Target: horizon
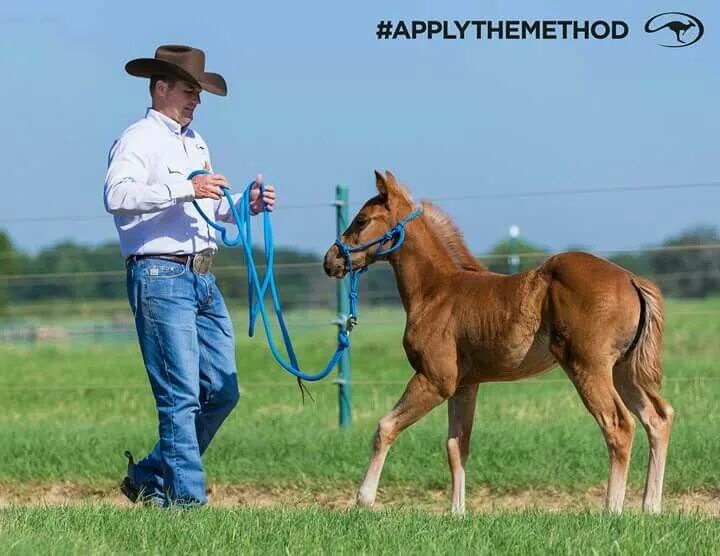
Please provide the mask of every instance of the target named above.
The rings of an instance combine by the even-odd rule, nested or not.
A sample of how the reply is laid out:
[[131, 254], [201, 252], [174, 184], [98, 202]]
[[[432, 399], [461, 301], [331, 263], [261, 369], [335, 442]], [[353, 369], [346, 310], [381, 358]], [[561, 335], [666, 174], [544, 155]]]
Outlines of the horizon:
[[[550, 255], [570, 251], [583, 251], [609, 254], [640, 253], [647, 249], [653, 249], [658, 248], [687, 234], [703, 230], [710, 230], [716, 234], [720, 231], [720, 227], [715, 225], [699, 223], [699, 224], [685, 228], [656, 241], [634, 247], [617, 248], [607, 247], [594, 249], [582, 244], [569, 243], [559, 249], [553, 249], [530, 238], [523, 236], [522, 232], [517, 237], [518, 245], [529, 244], [534, 247], [534, 251], [517, 251], [521, 255], [525, 255], [544, 252]], [[36, 257], [49, 252], [68, 243], [83, 249], [99, 249], [107, 247], [117, 251], [118, 259], [121, 260], [119, 241], [115, 238], [109, 238], [103, 241], [93, 243], [75, 239], [60, 239], [54, 243], [40, 246], [34, 249], [23, 249], [4, 229], [0, 228], [0, 234], [5, 233], [16, 251], [27, 256]], [[488, 249], [482, 252], [477, 252], [471, 249], [473, 256], [480, 258], [491, 255], [493, 250], [512, 239], [509, 233], [489, 243]], [[285, 245], [277, 245], [274, 249], [292, 251], [302, 255], [312, 255], [322, 258], [325, 250], [321, 251]], [[262, 244], [255, 240], [253, 247], [261, 248]], [[231, 249], [219, 243], [218, 248], [222, 250]]]

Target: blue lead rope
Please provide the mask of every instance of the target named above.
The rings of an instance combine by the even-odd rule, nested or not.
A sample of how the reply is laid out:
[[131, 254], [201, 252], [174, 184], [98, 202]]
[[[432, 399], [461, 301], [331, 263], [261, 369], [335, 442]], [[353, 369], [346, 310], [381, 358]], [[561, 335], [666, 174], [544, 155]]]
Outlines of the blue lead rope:
[[[196, 209], [208, 225], [220, 233], [223, 244], [232, 247], [242, 244], [248, 273], [249, 336], [254, 337], [255, 323], [259, 313], [262, 317], [264, 330], [272, 353], [278, 363], [287, 371], [299, 379], [311, 382], [321, 380], [329, 374], [338, 362], [343, 352], [350, 347], [349, 332], [357, 321], [357, 309], [359, 277], [366, 271], [367, 267], [353, 271], [350, 254], [378, 244], [375, 255], [383, 255], [398, 249], [404, 240], [406, 224], [421, 213], [421, 209], [417, 210], [381, 237], [374, 241], [359, 247], [349, 247], [338, 240], [334, 243], [340, 247], [348, 264], [350, 277], [350, 314], [346, 326], [341, 326], [338, 335], [338, 345], [334, 354], [324, 369], [316, 374], [308, 374], [301, 371], [283, 315], [274, 276], [274, 244], [269, 211], [263, 212], [264, 252], [266, 271], [264, 278], [260, 281], [252, 251], [252, 243], [250, 199], [250, 191], [255, 184], [254, 180], [245, 188], [237, 207], [228, 189], [222, 188], [238, 230], [237, 237], [229, 240], [226, 227], [217, 224], [206, 215], [194, 199], [193, 203]], [[276, 315], [290, 363], [284, 359], [277, 348], [273, 337], [264, 303], [264, 296], [269, 288]], [[200, 174], [210, 174], [205, 170], [195, 170], [187, 178], [191, 179]], [[383, 251], [382, 246], [397, 236], [397, 240], [394, 245]], [[263, 185], [259, 183], [261, 196], [264, 189]]]

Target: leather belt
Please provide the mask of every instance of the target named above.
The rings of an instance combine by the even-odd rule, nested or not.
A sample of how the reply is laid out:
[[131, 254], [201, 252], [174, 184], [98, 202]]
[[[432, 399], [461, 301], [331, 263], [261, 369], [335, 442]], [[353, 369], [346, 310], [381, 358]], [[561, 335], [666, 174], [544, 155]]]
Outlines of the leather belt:
[[131, 255], [126, 260], [126, 264], [143, 259], [159, 259], [189, 266], [196, 272], [202, 274], [207, 274], [211, 270], [214, 253], [212, 249], [207, 249], [195, 254], [180, 254], [176, 255], [166, 254], [151, 254]]
[[186, 265], [190, 259], [190, 262], [195, 255], [176, 255], [154, 254], [144, 254], [140, 255], [132, 255], [128, 257], [127, 261], [134, 261], [151, 258], [152, 259], [159, 259], [174, 262], [180, 264]]

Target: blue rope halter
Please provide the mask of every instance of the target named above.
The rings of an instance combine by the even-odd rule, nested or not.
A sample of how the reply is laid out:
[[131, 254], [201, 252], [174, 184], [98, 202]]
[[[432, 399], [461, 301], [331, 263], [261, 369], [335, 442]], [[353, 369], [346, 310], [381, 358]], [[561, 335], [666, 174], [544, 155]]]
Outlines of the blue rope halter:
[[[223, 193], [229, 204], [230, 209], [238, 229], [238, 235], [233, 239], [229, 239], [227, 228], [214, 222], [202, 210], [197, 201], [193, 201], [195, 208], [206, 223], [221, 234], [221, 238], [224, 244], [231, 247], [242, 244], [248, 272], [249, 337], [254, 337], [255, 323], [259, 313], [262, 317], [264, 331], [272, 353], [278, 363], [287, 371], [299, 379], [312, 382], [320, 380], [329, 374], [335, 366], [344, 351], [350, 347], [349, 332], [357, 322], [357, 309], [359, 276], [367, 270], [367, 266], [353, 271], [350, 254], [378, 244], [375, 255], [385, 255], [399, 248], [404, 241], [406, 224], [421, 213], [422, 209], [417, 210], [378, 239], [364, 245], [353, 247], [345, 245], [339, 239], [334, 243], [339, 246], [348, 263], [350, 271], [350, 313], [346, 326], [341, 327], [338, 333], [338, 345], [334, 354], [324, 369], [318, 373], [310, 374], [301, 371], [284, 318], [280, 303], [274, 276], [274, 245], [270, 213], [263, 211], [264, 254], [266, 265], [266, 275], [260, 280], [252, 252], [250, 193], [255, 181], [248, 184], [236, 206], [228, 189], [223, 188]], [[283, 358], [276, 346], [263, 300], [268, 289], [270, 290], [274, 308], [290, 363]], [[200, 174], [209, 174], [207, 170], [195, 170], [188, 176], [189, 180]], [[382, 251], [382, 245], [393, 240], [397, 235], [397, 241], [389, 248]], [[259, 184], [262, 195], [264, 188], [263, 184]]]
[[[357, 323], [358, 284], [360, 276], [368, 270], [368, 265], [354, 271], [352, 264], [351, 253], [363, 251], [375, 245], [378, 246], [373, 255], [378, 256], [386, 255], [396, 250], [404, 243], [405, 237], [405, 228], [408, 223], [422, 213], [422, 207], [414, 211], [404, 219], [389, 230], [382, 236], [372, 241], [355, 247], [351, 247], [344, 243], [339, 238], [334, 242], [342, 252], [343, 256], [347, 263], [350, 280], [350, 291], [349, 296], [350, 314], [346, 324], [347, 327], [350, 331]], [[382, 246], [397, 237], [397, 241], [388, 248], [383, 250]]]

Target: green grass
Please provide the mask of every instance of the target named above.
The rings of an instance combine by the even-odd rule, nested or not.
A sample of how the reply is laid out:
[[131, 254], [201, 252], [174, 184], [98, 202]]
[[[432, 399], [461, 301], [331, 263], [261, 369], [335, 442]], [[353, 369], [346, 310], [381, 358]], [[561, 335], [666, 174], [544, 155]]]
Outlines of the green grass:
[[468, 516], [464, 519], [413, 512], [383, 512], [311, 510], [229, 510], [207, 509], [198, 511], [122, 510], [106, 506], [90, 506], [76, 509], [35, 508], [0, 510], [0, 543], [3, 553], [14, 554], [139, 553], [154, 554], [175, 552], [209, 554], [409, 554], [453, 553], [468, 554], [687, 554], [715, 554], [720, 548], [720, 527], [716, 519], [699, 516], [653, 516], [630, 515], [619, 518], [597, 513], [555, 514], [533, 511]]
[[[238, 333], [237, 357], [242, 391], [241, 402], [227, 421], [205, 457], [210, 480], [229, 483], [256, 482], [266, 485], [301, 485], [354, 484], [362, 477], [377, 420], [393, 406], [411, 373], [400, 344], [402, 315], [387, 312], [366, 316], [365, 321], [397, 324], [361, 325], [353, 337], [353, 426], [346, 433], [337, 429], [337, 388], [330, 380], [310, 386], [316, 401], [302, 405], [295, 382], [274, 363], [262, 338], [251, 340], [243, 335], [244, 323], [236, 318]], [[125, 448], [141, 454], [154, 443], [156, 426], [154, 405], [136, 344], [128, 342], [121, 344], [47, 344], [2, 346], [0, 437], [0, 481], [61, 480], [115, 482], [123, 472]], [[490, 485], [497, 490], [536, 487], [583, 489], [605, 482], [607, 470], [606, 450], [599, 431], [562, 372], [557, 369], [539, 380], [481, 386], [468, 472], [468, 487]], [[720, 318], [695, 313], [706, 306], [675, 303], [669, 309], [665, 361], [667, 381], [663, 392], [677, 410], [666, 479], [669, 491], [681, 491], [717, 487], [720, 483], [720, 467], [715, 463], [720, 449], [720, 412], [716, 411], [720, 392], [720, 374], [715, 366], [720, 356]], [[445, 488], [449, 479], [445, 457], [446, 412], [442, 406], [401, 436], [390, 452], [382, 484]], [[333, 332], [328, 328], [296, 328], [297, 350], [306, 369], [320, 369], [333, 350]], [[629, 482], [633, 487], [642, 485], [646, 459], [646, 441], [639, 426]]]
[[[631, 514], [619, 519], [595, 513], [559, 514], [534, 511], [471, 516], [462, 522], [422, 511], [345, 512], [314, 508], [301, 510], [207, 509], [197, 512], [162, 513], [86, 505], [76, 508], [13, 508], [0, 511], [0, 551], [19, 552], [167, 552], [174, 550], [205, 552], [393, 552], [517, 552], [710, 553], [719, 551], [717, 521], [699, 515], [650, 517]], [[310, 493], [351, 491], [363, 476], [376, 423], [394, 404], [412, 373], [401, 348], [403, 315], [399, 311], [365, 311], [353, 338], [353, 425], [342, 433], [337, 426], [337, 387], [329, 380], [310, 386], [316, 401], [302, 405], [295, 382], [274, 363], [263, 338], [246, 339], [244, 315], [236, 315], [237, 353], [242, 399], [204, 457], [210, 483], [262, 488], [298, 488]], [[0, 345], [0, 482], [10, 489], [31, 483], [69, 481], [109, 490], [123, 477], [125, 448], [141, 456], [156, 440], [156, 415], [136, 343], [71, 342], [51, 344]], [[560, 490], [574, 496], [607, 480], [607, 453], [601, 434], [562, 372], [555, 370], [538, 380], [481, 386], [467, 474], [468, 496], [488, 487], [499, 493], [530, 489]], [[720, 485], [720, 413], [716, 408], [720, 393], [720, 299], [669, 303], [664, 356], [666, 377], [664, 394], [677, 410], [666, 475], [666, 492], [677, 495], [696, 491], [717, 492]], [[429, 507], [419, 503], [429, 491], [450, 488], [445, 451], [446, 411], [442, 406], [400, 436], [389, 454], [381, 482], [380, 498], [404, 491], [404, 508]], [[335, 348], [328, 313], [309, 312], [292, 316], [293, 334], [304, 370], [321, 369]], [[633, 490], [643, 487], [648, 448], [641, 426], [637, 429], [629, 485]], [[298, 326], [308, 319], [321, 326]]]

